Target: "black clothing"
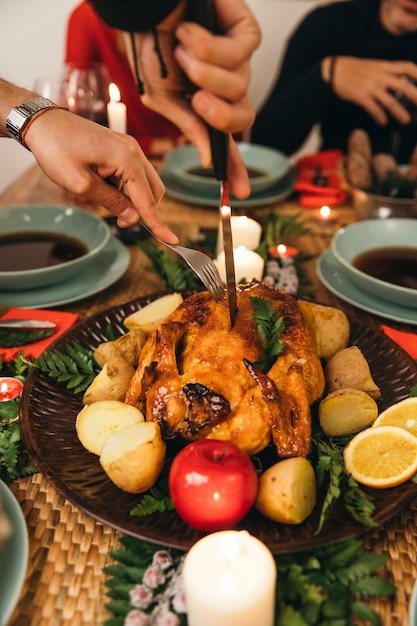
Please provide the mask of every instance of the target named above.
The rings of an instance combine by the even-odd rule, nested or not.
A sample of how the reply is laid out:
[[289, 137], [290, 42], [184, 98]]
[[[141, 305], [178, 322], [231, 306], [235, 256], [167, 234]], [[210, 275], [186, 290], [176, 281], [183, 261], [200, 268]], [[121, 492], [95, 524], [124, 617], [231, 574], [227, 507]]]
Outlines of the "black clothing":
[[400, 149], [397, 158], [400, 163], [409, 162], [409, 157], [417, 142], [417, 124], [401, 126], [394, 121], [387, 127], [377, 125], [364, 109], [337, 97], [321, 77], [320, 64], [323, 58], [330, 56], [347, 56], [391, 60], [410, 60], [417, 63], [417, 32], [397, 37], [385, 31], [379, 20], [379, 0], [349, 0], [318, 7], [305, 17], [289, 41], [280, 74], [267, 101], [258, 114], [252, 130], [251, 142], [270, 146], [290, 155], [300, 147], [315, 124], [321, 124], [322, 150], [339, 149], [346, 153], [348, 136], [356, 128], [363, 128], [370, 135], [373, 152], [390, 152], [394, 129], [402, 128]]
[[98, 14], [109, 26], [128, 32], [143, 32], [156, 25], [168, 16], [176, 7], [179, 3], [179, 0], [89, 0]]

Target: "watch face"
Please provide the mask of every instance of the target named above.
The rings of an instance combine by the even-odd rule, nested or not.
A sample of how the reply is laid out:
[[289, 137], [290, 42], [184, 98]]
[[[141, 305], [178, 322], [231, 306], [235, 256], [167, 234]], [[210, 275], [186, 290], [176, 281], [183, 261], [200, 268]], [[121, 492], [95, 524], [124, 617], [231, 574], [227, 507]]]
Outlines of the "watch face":
[[23, 145], [22, 136], [22, 132], [25, 127], [33, 116], [38, 112], [46, 108], [52, 108], [57, 106], [54, 102], [42, 97], [38, 97], [24, 103], [21, 105], [12, 109], [9, 114], [6, 121], [6, 130], [9, 135]]

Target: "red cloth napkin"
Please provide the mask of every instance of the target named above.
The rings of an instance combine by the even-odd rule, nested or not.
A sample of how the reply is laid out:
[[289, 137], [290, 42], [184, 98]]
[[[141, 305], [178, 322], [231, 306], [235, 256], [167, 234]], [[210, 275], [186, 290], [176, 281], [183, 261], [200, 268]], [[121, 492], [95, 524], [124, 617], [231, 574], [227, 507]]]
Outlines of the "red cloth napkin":
[[80, 317], [75, 313], [55, 311], [42, 309], [32, 309], [10, 308], [0, 319], [4, 320], [11, 319], [26, 319], [47, 320], [55, 323], [57, 326], [56, 332], [50, 336], [37, 342], [17, 347], [9, 348], [0, 347], [0, 357], [4, 362], [14, 360], [20, 352], [24, 352], [25, 357], [37, 357], [56, 339], [75, 324]]
[[383, 332], [394, 341], [408, 353], [413, 359], [417, 359], [417, 334], [412, 333], [395, 329], [385, 325], [381, 325], [380, 330]]
[[[342, 152], [338, 150], [330, 150], [303, 157], [299, 160], [296, 167], [296, 172], [297, 176], [294, 190], [299, 192], [299, 201], [302, 206], [306, 208], [317, 208], [323, 205], [336, 205], [344, 202], [346, 198], [346, 194], [341, 187], [342, 185], [342, 179], [339, 172], [340, 167], [340, 163], [344, 156]], [[327, 179], [327, 185], [318, 185], [313, 182], [318, 173]]]

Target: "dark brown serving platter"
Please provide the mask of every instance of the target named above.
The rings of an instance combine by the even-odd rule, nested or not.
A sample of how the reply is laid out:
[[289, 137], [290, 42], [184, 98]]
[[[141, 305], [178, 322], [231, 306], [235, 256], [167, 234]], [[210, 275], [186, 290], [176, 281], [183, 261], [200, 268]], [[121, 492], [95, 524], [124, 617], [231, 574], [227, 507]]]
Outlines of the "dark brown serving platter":
[[[75, 418], [82, 407], [80, 395], [75, 395], [38, 370], [34, 368], [28, 375], [21, 401], [21, 431], [26, 445], [38, 468], [62, 495], [79, 508], [98, 520], [124, 533], [158, 544], [186, 550], [205, 534], [186, 525], [174, 511], [141, 517], [132, 516], [130, 512], [141, 497], [123, 492], [112, 483], [102, 469], [96, 456], [86, 451], [78, 440], [75, 429]], [[252, 510], [239, 526], [246, 529], [265, 543], [275, 554], [301, 551], [364, 533], [368, 528], [350, 518], [342, 507], [336, 510], [320, 534], [315, 535], [318, 522], [318, 509], [301, 525], [286, 525], [275, 523]], [[382, 397], [378, 404], [381, 410], [407, 397], [412, 387], [417, 384], [417, 365], [401, 348], [380, 332], [351, 319], [351, 343], [359, 346], [369, 363], [373, 377], [382, 390]], [[107, 339], [106, 330], [110, 324], [117, 335], [124, 332], [122, 321], [125, 317], [163, 294], [157, 293], [110, 309], [79, 323], [54, 343], [51, 347], [63, 351], [70, 339], [92, 349]], [[417, 494], [417, 484], [409, 481], [395, 488], [383, 490], [366, 490], [373, 496], [376, 507], [375, 522], [383, 523], [403, 508], [410, 499]]]

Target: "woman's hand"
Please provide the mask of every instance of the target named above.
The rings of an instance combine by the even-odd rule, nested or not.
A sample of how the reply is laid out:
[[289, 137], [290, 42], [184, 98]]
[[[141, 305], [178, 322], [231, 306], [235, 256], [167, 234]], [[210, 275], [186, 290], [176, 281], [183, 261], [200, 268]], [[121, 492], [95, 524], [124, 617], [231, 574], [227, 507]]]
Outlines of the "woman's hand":
[[[162, 23], [157, 26], [158, 39], [163, 60], [167, 70], [167, 76], [162, 78], [159, 58], [154, 51], [155, 41], [150, 32], [135, 34], [135, 50], [144, 91], [143, 100], [146, 105], [168, 118], [179, 127], [191, 143], [197, 148], [202, 164], [206, 167], [211, 166], [211, 152], [206, 123], [226, 133], [237, 133], [249, 128], [254, 120], [255, 112], [247, 94], [250, 80], [250, 57], [261, 41], [259, 26], [243, 0], [214, 0], [221, 35], [214, 35], [194, 22], [183, 22], [185, 8], [183, 3]], [[228, 177], [233, 193], [240, 199], [250, 194], [249, 178], [236, 146], [231, 140]]]
[[[387, 125], [390, 116], [402, 124], [410, 123], [410, 114], [398, 100], [395, 94], [400, 93], [417, 108], [417, 88], [412, 81], [417, 82], [417, 65], [408, 61], [391, 61], [368, 59], [344, 56], [337, 56], [335, 61], [332, 84], [333, 91], [338, 97], [351, 102], [365, 109], [378, 125]], [[325, 58], [322, 63], [322, 76], [328, 82], [329, 76], [330, 58]]]

